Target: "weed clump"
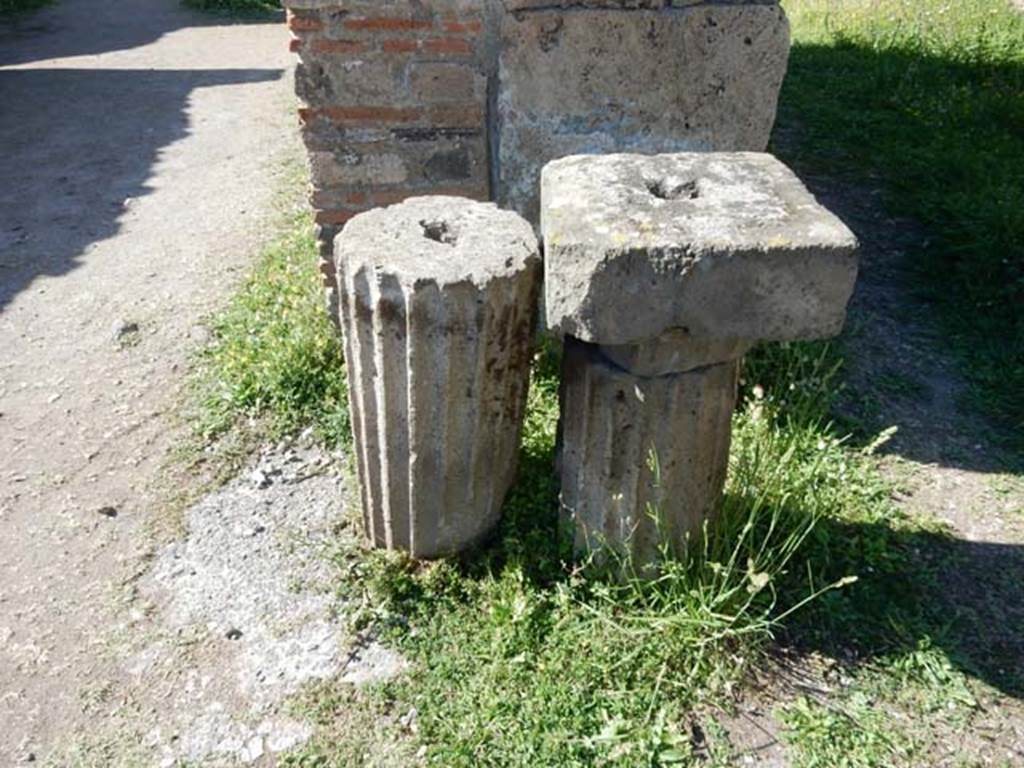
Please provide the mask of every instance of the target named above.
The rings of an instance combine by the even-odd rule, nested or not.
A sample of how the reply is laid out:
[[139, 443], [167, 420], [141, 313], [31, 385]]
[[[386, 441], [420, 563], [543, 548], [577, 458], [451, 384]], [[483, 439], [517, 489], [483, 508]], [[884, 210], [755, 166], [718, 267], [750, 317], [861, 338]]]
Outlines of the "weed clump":
[[318, 271], [310, 217], [302, 216], [265, 250], [253, 272], [224, 311], [211, 318], [212, 342], [201, 354], [195, 385], [197, 407], [193, 426], [204, 440], [210, 441], [226, 433], [241, 420], [259, 420], [271, 438], [312, 425], [329, 445], [343, 445], [350, 437], [346, 381], [340, 340], [323, 306], [323, 292]]

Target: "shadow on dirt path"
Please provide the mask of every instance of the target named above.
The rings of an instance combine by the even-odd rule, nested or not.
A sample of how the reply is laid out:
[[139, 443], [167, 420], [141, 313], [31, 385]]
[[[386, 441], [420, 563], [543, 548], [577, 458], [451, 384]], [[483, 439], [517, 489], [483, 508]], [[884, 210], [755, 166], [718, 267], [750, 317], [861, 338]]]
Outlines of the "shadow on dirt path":
[[[125, 211], [153, 189], [148, 182], [162, 149], [188, 135], [190, 129], [188, 109], [192, 93], [199, 88], [265, 82], [281, 78], [282, 70], [150, 70], [44, 69], [40, 70], [0, 70], [0, 102], [6, 105], [0, 116], [0, 144], [6, 149], [0, 160], [0, 177], [5, 179], [0, 198], [0, 310], [41, 275], [58, 276], [77, 268], [79, 258], [95, 243], [117, 234]], [[127, 257], [145, 259], [151, 254], [137, 253]], [[47, 221], [45, 228], [32, 227], [33, 222]]]
[[[149, 44], [168, 34], [181, 29], [210, 26], [220, 26], [230, 22], [222, 18], [192, 13], [176, 4], [157, 0], [131, 0], [130, 5], [123, 0], [60, 0], [54, 4], [26, 14], [0, 19], [0, 67], [23, 64], [57, 58], [103, 54], [135, 48]], [[244, 19], [244, 23], [279, 23], [284, 13]], [[76, 16], [83, 12], [89, 15], [93, 26], [83, 35]]]
[[[288, 70], [292, 62], [284, 24], [236, 23], [187, 11], [175, 0], [62, 0], [15, 23], [0, 22], [0, 179], [0, 564], [0, 766], [35, 758], [44, 763], [62, 741], [100, 728], [111, 710], [112, 682], [123, 676], [120, 639], [142, 632], [132, 622], [131, 586], [145, 572], [153, 541], [146, 530], [162, 512], [164, 495], [154, 486], [161, 467], [182, 437], [172, 416], [190, 355], [208, 336], [201, 322], [240, 278], [276, 224], [274, 205], [301, 155]], [[136, 766], [103, 757], [82, 764]]]
[[838, 214], [857, 235], [862, 245], [862, 263], [843, 343], [846, 352], [848, 389], [839, 409], [861, 433], [872, 435], [891, 426], [898, 428], [881, 452], [920, 464], [985, 473], [999, 473], [1022, 468], [1020, 459], [1002, 448], [998, 427], [989, 424], [965, 405], [967, 385], [945, 343], [932, 306], [919, 286], [920, 276], [912, 272], [908, 255], [928, 241], [928, 232], [913, 220], [886, 214], [881, 191], [857, 183], [801, 172], [801, 178], [821, 202]]

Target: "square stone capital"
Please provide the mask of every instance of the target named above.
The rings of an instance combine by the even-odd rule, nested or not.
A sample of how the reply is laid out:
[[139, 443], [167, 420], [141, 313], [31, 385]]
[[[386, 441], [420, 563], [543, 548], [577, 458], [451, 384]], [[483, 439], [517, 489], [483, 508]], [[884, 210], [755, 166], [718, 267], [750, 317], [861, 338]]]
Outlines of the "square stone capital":
[[818, 202], [787, 167], [769, 154], [736, 152], [639, 155], [572, 156], [550, 163], [543, 171], [541, 225], [545, 247], [547, 319], [549, 326], [588, 342], [609, 345], [638, 344], [677, 329], [693, 340], [791, 340], [830, 337], [840, 331], [857, 273], [857, 239], [846, 226]]

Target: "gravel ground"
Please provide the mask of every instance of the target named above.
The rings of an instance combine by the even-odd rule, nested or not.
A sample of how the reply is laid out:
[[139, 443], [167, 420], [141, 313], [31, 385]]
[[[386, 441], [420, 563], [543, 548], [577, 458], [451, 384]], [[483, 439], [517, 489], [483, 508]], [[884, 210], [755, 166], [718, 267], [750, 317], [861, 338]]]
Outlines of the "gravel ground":
[[132, 681], [125, 688], [141, 706], [120, 725], [136, 732], [167, 766], [180, 759], [204, 765], [251, 763], [297, 745], [310, 736], [310, 727], [283, 712], [281, 705], [307, 682], [336, 675], [343, 669], [345, 632], [333, 612], [337, 602], [331, 588], [330, 549], [344, 523], [343, 490], [335, 460], [312, 448], [267, 451], [236, 480], [197, 503], [186, 514], [187, 537], [162, 549], [138, 587], [145, 631], [133, 633], [139, 642], [124, 666]]

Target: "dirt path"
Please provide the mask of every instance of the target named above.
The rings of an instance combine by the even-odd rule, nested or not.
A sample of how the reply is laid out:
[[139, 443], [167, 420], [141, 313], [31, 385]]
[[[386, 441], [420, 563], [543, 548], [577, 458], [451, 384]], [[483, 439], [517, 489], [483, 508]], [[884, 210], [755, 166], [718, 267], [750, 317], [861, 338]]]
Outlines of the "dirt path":
[[299, 155], [291, 111], [290, 58], [283, 24], [233, 24], [185, 11], [171, 0], [88, 0], [65, 0], [17, 22], [0, 23], [0, 362], [0, 766], [45, 757], [58, 740], [96, 717], [89, 707], [114, 661], [105, 649], [118, 612], [119, 586], [138, 572], [144, 548], [143, 526], [155, 512], [151, 483], [174, 440], [169, 417], [190, 350], [205, 338], [199, 322], [248, 264], [273, 215], [268, 215], [284, 164]]
[[850, 310], [850, 324], [846, 337], [848, 393], [841, 409], [859, 420], [868, 434], [893, 426], [897, 430], [881, 451], [887, 458], [887, 471], [902, 489], [901, 503], [910, 513], [940, 520], [960, 539], [969, 542], [1011, 545], [1024, 543], [1024, 498], [1013, 474], [1023, 472], [1022, 459], [1004, 447], [1003, 436], [967, 405], [968, 385], [943, 336], [934, 308], [926, 301], [907, 259], [930, 235], [913, 221], [887, 215], [879, 192], [823, 178], [806, 179], [822, 201], [841, 214], [862, 241], [862, 269]]

